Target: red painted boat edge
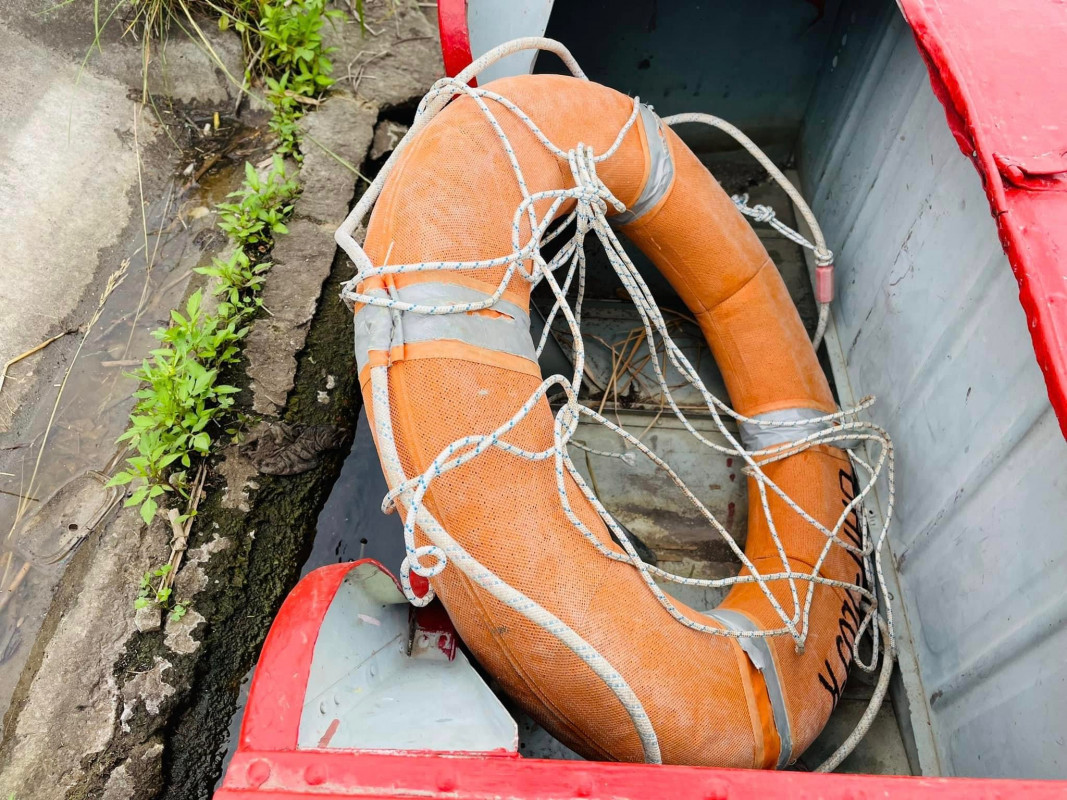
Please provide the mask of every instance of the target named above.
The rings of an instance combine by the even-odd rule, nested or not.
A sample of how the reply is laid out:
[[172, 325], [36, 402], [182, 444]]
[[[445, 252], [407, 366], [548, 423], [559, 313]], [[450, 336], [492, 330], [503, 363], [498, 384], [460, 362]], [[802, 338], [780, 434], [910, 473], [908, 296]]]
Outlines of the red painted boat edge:
[[898, 0], [926, 63], [935, 94], [945, 109], [948, 123], [963, 153], [972, 159], [981, 176], [1003, 246], [1020, 287], [1020, 301], [1025, 312], [1038, 363], [1063, 434], [1067, 438], [1067, 108], [1067, 87], [1061, 77], [1067, 70], [1067, 19], [1060, 4], [1026, 0], [1009, 4], [963, 0]]
[[[467, 0], [438, 0], [438, 22], [445, 73], [450, 77], [454, 77], [473, 61], [467, 18]], [[468, 85], [477, 86], [477, 81], [473, 78]]]
[[893, 800], [991, 800], [1012, 797], [1042, 800], [1067, 798], [1067, 783], [1046, 781], [960, 779], [732, 770], [691, 767], [525, 759], [520, 757], [458, 756], [440, 754], [302, 751], [277, 753], [239, 752], [232, 762], [224, 788], [215, 794], [215, 800], [288, 800], [298, 798], [451, 798], [455, 800], [484, 800], [488, 798], [523, 798], [529, 800], [560, 800], [578, 798], [705, 800], [729, 800], [743, 798], [790, 798], [796, 800], [858, 800], [862, 798]]
[[253, 677], [239, 741], [239, 750], [283, 751], [296, 749], [303, 703], [318, 635], [323, 620], [345, 576], [360, 565], [370, 563], [395, 579], [380, 563], [371, 559], [361, 560], [324, 567], [314, 571], [301, 580], [285, 600], [268, 633]]
[[711, 769], [698, 767], [527, 759], [508, 751], [464, 753], [297, 748], [300, 716], [320, 625], [347, 573], [367, 562], [389, 574], [377, 561], [365, 560], [320, 568], [306, 576], [286, 599], [269, 633], [253, 681], [238, 748], [214, 800], [279, 800], [363, 798], [417, 798], [561, 800], [574, 797], [653, 800], [670, 796], [672, 800], [788, 797], [797, 800], [856, 800], [860, 798], [965, 800], [1003, 800], [1010, 797], [1044, 800], [1067, 797], [1067, 781], [953, 779]]

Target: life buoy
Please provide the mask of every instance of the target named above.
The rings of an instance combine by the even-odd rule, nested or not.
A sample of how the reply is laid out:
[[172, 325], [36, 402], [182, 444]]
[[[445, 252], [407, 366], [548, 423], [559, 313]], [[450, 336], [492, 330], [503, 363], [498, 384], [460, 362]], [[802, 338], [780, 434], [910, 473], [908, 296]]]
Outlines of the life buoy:
[[[531, 194], [574, 186], [570, 166], [549, 150], [520, 116], [522, 112], [563, 151], [582, 143], [596, 153], [606, 153], [636, 112], [633, 99], [600, 85], [570, 77], [539, 75], [498, 80], [488, 87], [515, 105], [492, 126], [473, 97], [456, 98], [414, 137], [395, 163], [370, 220], [363, 250], [374, 265], [427, 263], [418, 271], [369, 275], [356, 286], [356, 296], [390, 298], [394, 306], [355, 304], [357, 361], [368, 410], [389, 415], [388, 443], [375, 425], [387, 478], [421, 476], [442, 452], [464, 437], [489, 434], [508, 421], [542, 383], [529, 332], [529, 281], [514, 275], [493, 306], [441, 319], [396, 308], [483, 301], [497, 290], [507, 267], [453, 270], [448, 262], [485, 261], [512, 251], [519, 227], [528, 235], [529, 221], [512, 213], [524, 199], [512, 175], [516, 160]], [[794, 761], [822, 730], [844, 683], [860, 618], [859, 596], [845, 584], [864, 585], [862, 562], [853, 552], [835, 546], [823, 560], [818, 574], [841, 585], [816, 584], [803, 649], [789, 637], [721, 636], [678, 623], [629, 562], [601, 558], [560, 506], [557, 479], [575, 486], [550, 460], [521, 460], [505, 449], [487, 448], [474, 462], [435, 477], [422, 502], [463, 551], [488, 572], [526, 597], [605, 659], [640, 704], [665, 763], [772, 768]], [[834, 399], [787, 289], [759, 239], [694, 153], [645, 106], [611, 155], [597, 165], [597, 176], [627, 210], [615, 220], [624, 234], [651, 258], [697, 319], [724, 377], [732, 406], [746, 418], [803, 420], [836, 412]], [[648, 757], [647, 741], [619, 692], [552, 631], [497, 596], [469, 570], [447, 569], [430, 580], [468, 648], [508, 694], [558, 739], [588, 758], [639, 761]], [[854, 495], [852, 468], [844, 451], [822, 444], [766, 465], [765, 473], [797, 503], [794, 508], [772, 493], [766, 501], [790, 562], [812, 568], [826, 547], [826, 537], [803, 519], [796, 507], [833, 529]], [[717, 610], [705, 614], [675, 602], [683, 617], [711, 631], [772, 630], [782, 623], [762, 583], [737, 583]], [[542, 452], [553, 443], [553, 413], [543, 396], [507, 436], [509, 447]], [[748, 560], [764, 575], [781, 570], [782, 559], [763, 514], [751, 513], [745, 551]], [[624, 555], [593, 505], [576, 489], [570, 493], [572, 511], [607, 550]], [[795, 608], [787, 580], [767, 584], [776, 603]], [[387, 389], [371, 380], [374, 369], [387, 369]], [[759, 488], [749, 478], [749, 495], [755, 503]]]

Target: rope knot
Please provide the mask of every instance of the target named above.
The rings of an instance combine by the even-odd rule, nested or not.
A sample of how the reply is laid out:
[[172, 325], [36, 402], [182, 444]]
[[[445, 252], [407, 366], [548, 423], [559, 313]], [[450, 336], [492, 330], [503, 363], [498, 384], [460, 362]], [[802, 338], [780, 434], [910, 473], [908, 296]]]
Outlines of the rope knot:
[[575, 184], [572, 194], [578, 205], [577, 212], [578, 233], [583, 236], [592, 229], [594, 220], [605, 219], [609, 203], [619, 212], [625, 211], [625, 206], [611, 192], [599, 177], [596, 168], [596, 159], [590, 146], [580, 143], [566, 154]]

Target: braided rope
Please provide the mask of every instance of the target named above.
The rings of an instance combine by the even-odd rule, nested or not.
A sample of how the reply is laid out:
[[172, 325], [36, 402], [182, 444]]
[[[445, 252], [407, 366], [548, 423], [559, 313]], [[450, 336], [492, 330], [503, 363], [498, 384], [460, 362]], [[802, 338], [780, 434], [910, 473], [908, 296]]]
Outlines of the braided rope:
[[[546, 379], [508, 421], [490, 434], [462, 437], [445, 448], [421, 475], [405, 476], [396, 453], [389, 412], [388, 366], [371, 369], [378, 443], [392, 490], [383, 498], [383, 512], [403, 509], [406, 556], [400, 574], [403, 591], [413, 604], [424, 605], [434, 598], [432, 589], [421, 598], [412, 591], [410, 573], [431, 579], [452, 564], [509, 606], [552, 634], [591, 666], [623, 703], [640, 737], [647, 761], [659, 761], [658, 741], [640, 701], [616, 670], [573, 630], [476, 561], [426, 509], [424, 498], [435, 478], [469, 464], [491, 448], [534, 462], [553, 460], [561, 508], [575, 529], [605, 558], [633, 565], [657, 601], [681, 624], [710, 635], [746, 638], [790, 635], [798, 652], [803, 652], [816, 585], [844, 588], [860, 596], [863, 615], [852, 645], [853, 662], [865, 672], [874, 672], [882, 660], [882, 680], [858, 728], [824, 767], [831, 769], [842, 761], [869, 726], [881, 702], [896, 653], [892, 608], [879, 602], [887, 593], [881, 558], [895, 502], [894, 454], [890, 437], [881, 427], [858, 418], [874, 401], [868, 397], [854, 407], [812, 419], [785, 423], [742, 416], [708, 391], [691, 363], [671, 338], [667, 324], [649, 289], [608, 223], [608, 209], [626, 210], [597, 176], [596, 165], [613, 155], [638, 117], [639, 101], [611, 147], [598, 155], [583, 143], [566, 152], [554, 145], [519, 107], [496, 93], [465, 85], [474, 73], [470, 68], [459, 76], [437, 81], [421, 102], [413, 126], [335, 237], [359, 269], [341, 292], [346, 302], [389, 308], [396, 318], [403, 312], [432, 315], [464, 313], [494, 306], [516, 273], [533, 286], [544, 280], [555, 298], [537, 353], [543, 348], [552, 321], [561, 313], [574, 341], [574, 372], [570, 378], [558, 374]], [[522, 197], [512, 219], [512, 252], [493, 258], [463, 262], [429, 262], [374, 267], [352, 235], [370, 210], [404, 146], [457, 95], [472, 98], [494, 131], [508, 158]], [[760, 574], [727, 530], [665, 461], [630, 433], [579, 401], [585, 362], [585, 346], [580, 324], [586, 265], [583, 246], [590, 231], [597, 237], [641, 319], [653, 367], [667, 406], [684, 427], [702, 445], [722, 455], [742, 458], [744, 473], [754, 479], [760, 506], [782, 566], [773, 572]], [[749, 574], [719, 579], [697, 579], [678, 576], [643, 562], [627, 536], [580, 474], [568, 450], [571, 443], [588, 452], [634, 463], [633, 450], [650, 460], [678, 488], [740, 560]], [[848, 449], [859, 488], [833, 526], [828, 528], [793, 501], [764, 471], [764, 466], [823, 443]], [[497, 288], [485, 301], [422, 306], [358, 292], [357, 286], [368, 277], [421, 271], [494, 269], [507, 266]], [[683, 615], [655, 579], [695, 587], [724, 588], [743, 583], [756, 583], [783, 624], [768, 630], [740, 631], [702, 624]], [[568, 164], [575, 186], [531, 194], [511, 145], [490, 104], [519, 119], [547, 149]], [[827, 539], [810, 573], [793, 568], [769, 508], [771, 493]], [[555, 415], [552, 445], [541, 451], [528, 451], [508, 441], [507, 436], [555, 386], [562, 390], [564, 401]], [[660, 350], [689, 386], [697, 390], [726, 445], [711, 441], [697, 431], [675, 401], [660, 364]], [[767, 428], [781, 429], [821, 422], [823, 430], [783, 444], [749, 452], [725, 423], [727, 418]], [[569, 492], [567, 474], [622, 545], [625, 555], [607, 548], [574, 512]], [[625, 454], [592, 450], [572, 440], [582, 417], [601, 423], [624, 441]], [[863, 561], [863, 579], [857, 584], [825, 578], [819, 572], [834, 546], [842, 547]], [[584, 77], [562, 46], [549, 40], [528, 39], [501, 46], [475, 62], [482, 67], [516, 50], [537, 47], [561, 54], [578, 77]], [[883, 476], [887, 487], [886, 511], [878, 531], [871, 531], [862, 503]], [[830, 257], [810, 209], [799, 199], [798, 205], [816, 237], [813, 249], [822, 261]], [[541, 247], [567, 230], [571, 237], [550, 261], [541, 256]], [[860, 546], [842, 537], [843, 526], [852, 515], [859, 520]], [[790, 611], [785, 609], [768, 586], [774, 580], [788, 583]], [[798, 193], [750, 140], [748, 146], [793, 195]], [[575, 201], [576, 208], [553, 233], [548, 231], [564, 202]], [[872, 659], [865, 663], [859, 654], [860, 641], [868, 631], [872, 642]], [[679, 115], [666, 122], [706, 121], [703, 115]], [[416, 526], [432, 541], [430, 545], [415, 547]], [[534, 205], [541, 200], [553, 201], [539, 218]], [[859, 453], [861, 444], [875, 453], [869, 464]], [[522, 218], [529, 223], [529, 235], [523, 242]], [[574, 301], [567, 298], [577, 277]], [[567, 267], [561, 284], [556, 273]]]

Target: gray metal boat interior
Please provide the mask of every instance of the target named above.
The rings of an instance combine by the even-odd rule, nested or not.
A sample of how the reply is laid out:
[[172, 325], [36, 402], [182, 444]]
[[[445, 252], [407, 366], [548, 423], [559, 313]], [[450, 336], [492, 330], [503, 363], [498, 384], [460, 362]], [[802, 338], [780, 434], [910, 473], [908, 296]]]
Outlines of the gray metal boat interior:
[[[896, 504], [886, 567], [898, 637], [899, 663], [888, 704], [842, 770], [872, 773], [1055, 778], [1067, 777], [1067, 600], [1061, 571], [1067, 555], [1067, 449], [1046, 393], [1012, 275], [976, 172], [954, 141], [907, 23], [891, 0], [766, 0], [757, 3], [585, 0], [556, 3], [545, 35], [565, 43], [592, 79], [638, 96], [663, 116], [686, 111], [710, 112], [740, 126], [793, 177], [814, 210], [836, 257], [836, 297], [821, 358], [843, 407], [872, 394], [878, 403], [867, 413], [893, 436], [896, 448]], [[741, 543], [747, 521], [745, 480], [728, 460], [711, 459], [664, 409], [646, 352], [629, 335], [640, 323], [631, 306], [620, 301], [614, 276], [589, 245], [591, 270], [584, 324], [590, 344], [588, 402], [648, 443], [680, 472]], [[610, 512], [649, 548], [661, 567], [699, 578], [736, 574], [735, 558], [645, 464], [576, 454], [576, 461]], [[380, 518], [377, 506], [385, 491], [364, 420], [345, 475], [359, 475], [360, 494], [336, 492], [320, 518], [319, 564], [341, 555], [342, 545], [327, 553], [326, 543], [356, 536], [343, 555], [380, 557], [394, 571], [403, 555], [396, 518]], [[679, 130], [730, 193], [747, 193], [792, 226], [797, 219], [785, 194], [727, 137]], [[800, 247], [765, 226], [755, 227], [780, 269], [809, 330], [816, 325], [810, 261]], [[874, 682], [855, 669], [824, 734], [797, 763], [798, 770], [816, 766], [848, 735], [866, 706]], [[634, 250], [633, 255], [676, 325], [675, 334], [714, 391], [725, 398], [722, 380], [695, 326], [654, 268]], [[576, 758], [529, 720], [519, 719], [523, 755]], [[607, 430], [584, 424], [576, 438], [593, 447], [615, 448]], [[720, 598], [704, 590], [679, 596], [694, 607], [713, 607]], [[567, 332], [557, 325], [555, 359], [567, 359]], [[880, 483], [868, 511], [885, 512], [885, 485]], [[534, 71], [560, 71], [559, 63], [543, 54]]]

